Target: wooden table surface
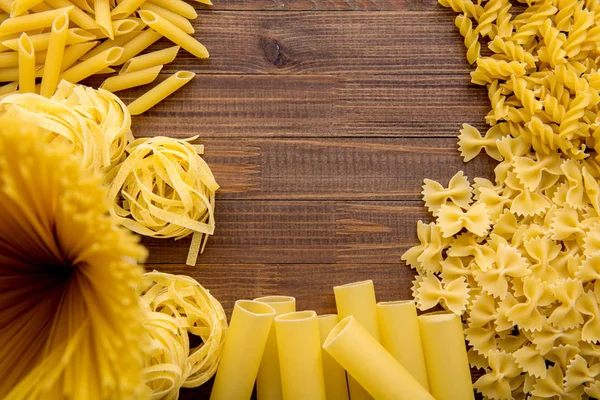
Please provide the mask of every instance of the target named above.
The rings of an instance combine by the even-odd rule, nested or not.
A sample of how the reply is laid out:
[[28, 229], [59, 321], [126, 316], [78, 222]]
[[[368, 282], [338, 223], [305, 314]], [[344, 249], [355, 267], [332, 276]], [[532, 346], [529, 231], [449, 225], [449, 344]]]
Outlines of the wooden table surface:
[[[181, 91], [133, 122], [135, 136], [167, 135], [183, 138], [198, 134], [205, 145], [205, 157], [220, 184], [216, 207], [217, 227], [196, 267], [185, 266], [188, 241], [144, 240], [151, 253], [147, 268], [190, 275], [210, 290], [230, 314], [234, 300], [273, 294], [295, 295], [299, 310], [312, 309], [320, 313], [336, 312], [332, 286], [365, 279], [374, 279], [378, 300], [410, 299], [413, 272], [399, 259], [402, 253], [416, 242], [416, 221], [429, 218], [420, 198], [422, 179], [430, 178], [444, 183], [461, 168], [469, 177], [492, 176], [493, 162], [482, 156], [465, 165], [457, 153], [456, 136], [463, 121], [482, 128], [489, 105], [485, 89], [470, 84], [464, 46], [454, 23], [455, 14], [431, 0], [219, 0], [210, 8], [195, 3], [200, 17], [195, 21], [196, 37], [208, 47], [212, 58], [202, 62], [184, 52], [162, 71], [166, 74], [185, 68], [199, 75]], [[202, 388], [182, 391], [182, 399], [208, 398], [210, 382]], [[141, 93], [144, 89], [124, 93], [126, 101]]]

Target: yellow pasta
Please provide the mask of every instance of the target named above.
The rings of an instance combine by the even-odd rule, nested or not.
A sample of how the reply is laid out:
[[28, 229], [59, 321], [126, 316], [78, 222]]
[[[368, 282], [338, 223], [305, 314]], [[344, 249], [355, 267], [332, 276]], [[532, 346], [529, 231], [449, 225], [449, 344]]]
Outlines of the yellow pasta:
[[[279, 356], [275, 326], [274, 323], [271, 327], [262, 358], [256, 381], [256, 391], [258, 400], [280, 399], [283, 395], [282, 393]], [[266, 296], [253, 300], [267, 304], [275, 310], [275, 316], [296, 312], [296, 303], [295, 298], [288, 296]]]
[[192, 235], [192, 239], [186, 264], [195, 265], [198, 253], [203, 250], [209, 235], [213, 234], [215, 227], [214, 213], [215, 193], [219, 187], [205, 161], [199, 156], [199, 150], [188, 142], [191, 138], [187, 141], [162, 137], [136, 139], [126, 147], [129, 155], [125, 161], [112, 171], [108, 177], [110, 184], [111, 213], [119, 223], [136, 233], [153, 237], [178, 239]]
[[45, 0], [45, 2], [56, 9], [64, 7], [73, 7], [71, 11], [69, 16], [71, 21], [83, 29], [89, 30], [90, 29], [96, 29], [101, 28], [94, 19], [82, 10], [75, 6], [68, 0]]
[[127, 106], [132, 115], [138, 115], [150, 109], [190, 81], [195, 75], [194, 73], [186, 71], [179, 71], [145, 93]]
[[121, 46], [124, 50], [122, 55], [119, 60], [118, 59], [113, 65], [120, 65], [124, 63], [137, 55], [145, 49], [160, 39], [162, 36], [161, 34], [150, 29], [146, 29], [137, 35], [135, 35], [132, 39]]
[[54, 92], [58, 84], [65, 48], [69, 22], [68, 14], [63, 14], [56, 18], [52, 25], [51, 35], [49, 43], [48, 52], [52, 56], [47, 58], [44, 66], [40, 91], [41, 96], [50, 97]]
[[161, 16], [149, 10], [142, 10], [138, 12], [143, 22], [148, 25], [148, 26], [195, 56], [199, 58], [208, 58], [209, 54], [206, 48], [202, 44], [192, 37], [187, 34], [167, 20]]
[[19, 41], [19, 47], [18, 51], [19, 57], [19, 65], [18, 69], [19, 79], [19, 91], [22, 93], [30, 93], [35, 91], [35, 73], [36, 68], [35, 61], [35, 50], [31, 41], [26, 33], [23, 33]]
[[474, 399], [474, 395], [461, 320], [456, 314], [433, 313], [419, 316], [419, 324], [431, 391], [432, 395], [439, 400]]
[[125, 18], [132, 14], [136, 10], [147, 0], [122, 0], [111, 12], [112, 18], [117, 19]]
[[[180, 48], [179, 46], [172, 46], [164, 49], [152, 52], [129, 59], [123, 66], [119, 72], [120, 74], [138, 71], [159, 65], [164, 65], [172, 62], [175, 58]], [[0, 52], [0, 60], [2, 56]]]
[[322, 347], [365, 389], [374, 398], [380, 400], [435, 400], [403, 366], [388, 352], [382, 346], [354, 317], [350, 316], [341, 320], [331, 332]]
[[0, 0], [0, 9], [6, 13], [10, 14], [11, 10], [11, 1], [9, 0]]
[[18, 82], [13, 82], [4, 85], [0, 87], [0, 99], [8, 95], [16, 92], [18, 87]]
[[162, 68], [162, 66], [155, 66], [142, 70], [110, 77], [105, 80], [100, 86], [100, 88], [107, 90], [111, 92], [115, 92], [151, 83], [156, 79]]
[[[84, 30], [77, 28], [72, 28], [68, 30], [66, 42], [68, 45], [87, 42], [95, 40], [95, 36], [90, 34]], [[30, 38], [36, 51], [47, 50], [50, 42], [50, 33], [39, 34], [31, 35]], [[17, 51], [18, 49], [18, 39], [10, 39], [2, 42], [3, 45], [10, 49]]]
[[416, 378], [425, 389], [429, 391], [429, 384], [427, 374], [427, 369], [423, 352], [420, 332], [415, 303], [412, 301], [394, 301], [390, 302], [381, 302], [377, 304], [377, 312], [380, 336], [382, 344], [400, 363], [412, 376]]
[[0, 25], [0, 35], [5, 35], [46, 28], [50, 27], [55, 19], [62, 14], [68, 13], [72, 11], [73, 7], [66, 7], [58, 9], [16, 17], [10, 18], [4, 21]]
[[221, 359], [217, 372], [210, 398], [214, 400], [245, 399], [250, 398], [258, 371], [275, 312], [273, 308], [266, 304], [254, 301], [238, 300], [235, 305], [232, 315], [228, 332], [222, 352]]
[[72, 83], [76, 83], [100, 71], [116, 62], [121, 56], [123, 52], [123, 48], [117, 47], [113, 47], [87, 60], [81, 62], [73, 66], [61, 74], [60, 78]]
[[319, 330], [317, 316], [314, 311], [301, 311], [286, 314], [275, 317], [274, 322], [276, 330], [280, 365], [282, 392], [285, 399], [296, 399], [301, 400], [306, 399], [325, 400], [325, 387], [323, 375]]
[[161, 7], [155, 4], [146, 2], [140, 6], [140, 10], [146, 10], [151, 11], [162, 17], [180, 29], [184, 32], [188, 34], [193, 34], [195, 31], [192, 25], [188, 19], [174, 12], [167, 9]]
[[[347, 383], [346, 372], [325, 350], [322, 350], [323, 375], [324, 377], [326, 397], [329, 400], [348, 400], [349, 398]], [[332, 329], [338, 324], [339, 320], [337, 314], [328, 314], [318, 316], [320, 340], [322, 347]]]
[[[155, 271], [144, 274], [144, 282], [139, 288], [142, 306], [146, 314], [144, 328], [152, 343], [151, 356], [146, 357], [143, 373], [145, 382], [152, 390], [154, 398], [177, 398], [181, 387], [197, 387], [209, 380], [216, 372], [227, 331], [227, 319], [221, 304], [198, 282], [188, 276], [166, 274]], [[202, 343], [193, 347], [189, 340], [194, 337], [201, 338]]]
[[88, 51], [80, 55], [81, 56], [77, 59], [86, 60], [100, 53], [113, 47], [124, 47], [124, 45], [136, 37], [140, 33], [136, 32], [132, 32], [119, 36], [112, 40], [110, 39], [105, 40], [96, 46], [93, 47]]
[[109, 0], [94, 0], [94, 9], [96, 22], [100, 27], [101, 31], [110, 39], [114, 39], [114, 36], [112, 22], [110, 11], [110, 7]]
[[[334, 287], [334, 291], [338, 315], [341, 319], [350, 316], [354, 316], [359, 323], [378, 341], [380, 340], [377, 318], [375, 293], [372, 280], [367, 280]], [[349, 375], [348, 379], [350, 395], [354, 400], [364, 398], [370, 398], [362, 387]]]
[[11, 5], [10, 12], [10, 16], [13, 17], [19, 16], [27, 13], [28, 10], [37, 5], [43, 2], [43, 0], [14, 0]]
[[182, 0], [147, 0], [151, 3], [178, 14], [188, 19], [194, 19], [198, 17], [197, 13], [192, 5], [189, 4]]
[[96, 41], [90, 41], [88, 42], [72, 44], [66, 47], [63, 56], [61, 67], [61, 72], [69, 68], [77, 62], [81, 57], [84, 54], [95, 47], [99, 43]]

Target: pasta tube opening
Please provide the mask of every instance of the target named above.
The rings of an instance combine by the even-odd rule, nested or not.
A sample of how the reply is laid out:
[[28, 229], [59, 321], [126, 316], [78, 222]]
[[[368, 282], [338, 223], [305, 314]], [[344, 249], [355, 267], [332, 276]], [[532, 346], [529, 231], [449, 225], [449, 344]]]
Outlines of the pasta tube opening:
[[124, 19], [122, 20], [114, 21], [113, 26], [114, 36], [119, 36], [127, 34], [133, 32], [139, 26], [139, 22], [135, 20], [131, 19]]
[[273, 295], [271, 296], [265, 296], [254, 299], [254, 301], [256, 301], [266, 303], [295, 303], [295, 298], [291, 296]]
[[275, 320], [279, 322], [300, 322], [308, 320], [316, 317], [316, 311], [297, 311], [299, 312], [294, 312], [282, 315], [275, 317]]
[[342, 334], [353, 320], [354, 318], [351, 316], [349, 316], [344, 318], [332, 329], [324, 343], [323, 348], [325, 349], [333, 344]]
[[235, 303], [240, 309], [253, 316], [258, 317], [264, 316], [268, 316], [272, 317], [274, 313], [273, 308], [266, 304], [251, 300], [239, 300]]

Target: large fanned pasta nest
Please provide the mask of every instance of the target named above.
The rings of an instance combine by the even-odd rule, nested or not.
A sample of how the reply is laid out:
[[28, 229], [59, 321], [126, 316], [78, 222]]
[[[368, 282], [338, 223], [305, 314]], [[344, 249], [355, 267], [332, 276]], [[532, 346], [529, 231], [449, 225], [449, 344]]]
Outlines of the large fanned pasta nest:
[[[495, 181], [477, 178], [470, 182], [460, 171], [445, 185], [425, 179], [423, 198], [435, 220], [429, 224], [419, 222], [417, 232], [420, 244], [408, 250], [402, 258], [418, 272], [412, 292], [422, 311], [439, 304], [464, 318], [471, 365], [485, 371], [475, 384], [476, 389], [489, 399], [534, 398], [580, 399], [600, 396], [600, 171], [598, 151], [600, 147], [600, 3], [596, 0], [535, 1], [518, 13], [509, 1], [440, 0], [441, 4], [461, 13], [455, 20], [467, 48], [467, 60], [477, 68], [471, 73], [472, 83], [487, 86], [492, 109], [485, 118], [490, 129], [482, 136], [476, 128], [465, 124], [459, 137], [459, 149], [466, 162], [484, 151], [499, 162], [495, 170]], [[481, 43], [488, 42], [490, 56], [482, 56]]]
[[142, 284], [142, 268], [138, 265], [147, 255], [135, 236], [118, 227], [109, 216], [105, 190], [101, 186], [102, 178], [81, 169], [80, 160], [73, 158], [67, 146], [47, 144], [53, 139], [43, 134], [35, 134], [5, 113], [0, 120], [0, 261], [0, 397], [4, 399], [142, 399], [149, 395], [142, 379], [143, 357], [143, 315], [134, 286]]

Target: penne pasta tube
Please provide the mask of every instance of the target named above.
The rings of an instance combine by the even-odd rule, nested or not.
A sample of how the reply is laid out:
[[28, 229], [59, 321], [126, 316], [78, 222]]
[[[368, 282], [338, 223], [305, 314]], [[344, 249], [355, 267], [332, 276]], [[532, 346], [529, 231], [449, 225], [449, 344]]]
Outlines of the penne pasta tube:
[[[0, 68], [14, 67], [18, 67], [18, 52], [11, 51], [9, 52], [0, 52]], [[35, 61], [36, 59], [36, 64], [43, 64], [46, 59], [47, 51], [36, 52]]]
[[[322, 349], [322, 356], [323, 372], [325, 385], [326, 399], [329, 400], [348, 400], [349, 398], [347, 383], [346, 372], [326, 351]], [[318, 317], [321, 346], [325, 343], [327, 337], [333, 328], [338, 324], [339, 320], [337, 314], [326, 314]]]
[[63, 14], [56, 18], [52, 25], [48, 51], [53, 56], [47, 57], [42, 74], [42, 80], [40, 90], [41, 95], [48, 98], [54, 94], [59, 81], [59, 77], [61, 73], [62, 62], [65, 49], [69, 22], [68, 14]]
[[0, 87], [0, 97], [3, 96], [10, 94], [16, 91], [17, 91], [18, 85], [18, 80], [14, 82], [8, 83]]
[[[82, 29], [76, 28], [72, 28], [68, 30], [67, 35], [66, 43], [71, 44], [82, 43], [92, 41], [97, 38]], [[47, 50], [50, 42], [50, 33], [43, 33], [39, 34], [33, 35], [30, 38], [37, 52], [38, 51]], [[18, 48], [18, 39], [10, 39], [2, 42], [2, 44], [8, 48], [16, 51]]]
[[87, 0], [70, 0], [73, 4], [74, 5], [83, 11], [90, 14], [94, 14], [94, 10], [93, 8]]
[[90, 58], [104, 51], [113, 47], [122, 47], [128, 42], [137, 36], [140, 32], [132, 32], [121, 36], [117, 36], [114, 40], [105, 40], [97, 46], [80, 57], [81, 60], [85, 60]]
[[325, 400], [325, 388], [323, 374], [320, 341], [317, 314], [313, 311], [302, 311], [285, 314], [275, 317], [275, 324], [280, 364], [282, 391], [284, 399], [295, 400], [311, 399], [318, 400]]
[[75, 5], [68, 0], [45, 0], [45, 2], [54, 8], [73, 7], [71, 11], [69, 16], [71, 21], [83, 29], [96, 29], [100, 27], [92, 17], [88, 14], [79, 8], [74, 6]]
[[69, 68], [77, 62], [81, 57], [92, 49], [98, 44], [98, 41], [91, 41], [89, 42], [72, 44], [66, 48], [64, 52], [63, 57], [61, 68], [61, 72]]
[[150, 3], [145, 3], [139, 8], [142, 10], [148, 10], [154, 12], [158, 15], [164, 18], [180, 29], [184, 32], [188, 34], [193, 34], [195, 31], [192, 25], [189, 20], [182, 16], [178, 14], [154, 4]]
[[403, 366], [361, 325], [355, 317], [350, 316], [341, 320], [331, 332], [324, 343], [323, 347], [349, 374], [353, 376], [362, 387], [366, 389], [371, 396], [378, 400], [435, 400]]
[[[271, 327], [268, 339], [266, 343], [265, 348], [258, 373], [256, 383], [256, 391], [258, 400], [282, 399], [282, 393], [279, 358], [275, 323]], [[265, 296], [253, 300], [270, 305], [275, 311], [275, 316], [291, 313], [296, 311], [296, 302], [294, 297], [286, 296]]]
[[[376, 302], [374, 287], [372, 280], [367, 280], [334, 287], [334, 293], [338, 315], [340, 319], [353, 315], [359, 322], [378, 341], [380, 340], [377, 321]], [[353, 400], [368, 399], [372, 398], [364, 389], [359, 386], [352, 376], [348, 376], [348, 381], [350, 396]]]
[[111, 12], [112, 18], [117, 19], [126, 18], [137, 10], [146, 0], [122, 0]]
[[112, 40], [114, 36], [111, 15], [109, 0], [94, 0], [94, 7], [95, 17], [96, 23], [100, 26], [100, 30], [105, 34], [105, 36]]
[[179, 71], [174, 74], [150, 90], [128, 105], [127, 108], [132, 115], [138, 115], [148, 110], [190, 81], [195, 75], [195, 73], [187, 71]]
[[0, 0], [0, 9], [4, 12], [10, 14], [11, 10], [12, 1], [10, 0]]
[[13, 0], [10, 11], [10, 17], [16, 17], [27, 13], [29, 9], [43, 2], [43, 0]]
[[0, 25], [0, 35], [6, 35], [50, 27], [55, 19], [62, 14], [68, 13], [74, 8], [71, 6], [48, 11], [10, 18], [4, 21]]
[[382, 344], [403, 367], [416, 378], [425, 389], [429, 390], [429, 385], [426, 366], [423, 351], [416, 309], [414, 301], [393, 301], [391, 302], [381, 302], [377, 304], [377, 313], [379, 330]]
[[19, 50], [18, 48], [19, 60], [18, 72], [19, 80], [19, 93], [31, 93], [35, 92], [36, 65], [35, 62], [35, 50], [31, 41], [26, 33], [23, 32], [19, 40]]
[[101, 88], [114, 93], [115, 92], [151, 83], [156, 79], [162, 68], [161, 65], [142, 70], [110, 77], [105, 80], [100, 86]]
[[120, 65], [124, 63], [137, 55], [145, 49], [160, 39], [162, 35], [150, 29], [148, 29], [136, 34], [132, 39], [123, 44], [124, 51], [122, 56], [114, 65]]
[[210, 400], [249, 399], [252, 393], [255, 380], [275, 313], [274, 309], [266, 304], [254, 301], [238, 300], [235, 304], [226, 338], [222, 349], [220, 363], [216, 374]]
[[152, 3], [166, 9], [178, 14], [188, 19], [194, 19], [198, 16], [193, 6], [181, 0], [148, 0], [148, 2]]
[[113, 47], [91, 58], [76, 64], [61, 74], [59, 79], [73, 83], [77, 83], [82, 80], [96, 73], [113, 64], [122, 54], [124, 48], [118, 47]]
[[199, 42], [168, 21], [164, 18], [153, 12], [148, 10], [140, 10], [138, 13], [144, 23], [154, 30], [192, 54], [199, 58], [208, 58], [209, 54], [206, 48]]
[[144, 69], [159, 65], [164, 65], [172, 62], [175, 58], [180, 48], [179, 46], [174, 46], [161, 50], [152, 52], [132, 58], [126, 62], [120, 70], [119, 74], [133, 72]]
[[[112, 28], [114, 39], [108, 39], [102, 42], [104, 43], [117, 41], [121, 37], [126, 35], [133, 34], [129, 38], [129, 40], [137, 35], [141, 32], [141, 20], [131, 19], [124, 19], [112, 21]], [[88, 30], [89, 33], [94, 35], [97, 38], [107, 38], [106, 33], [99, 29], [93, 30]], [[125, 43], [126, 41], [122, 39], [121, 44]]]
[[474, 399], [474, 395], [462, 324], [459, 315], [443, 312], [422, 315], [418, 317], [428, 375], [431, 394], [438, 400], [463, 400]]

